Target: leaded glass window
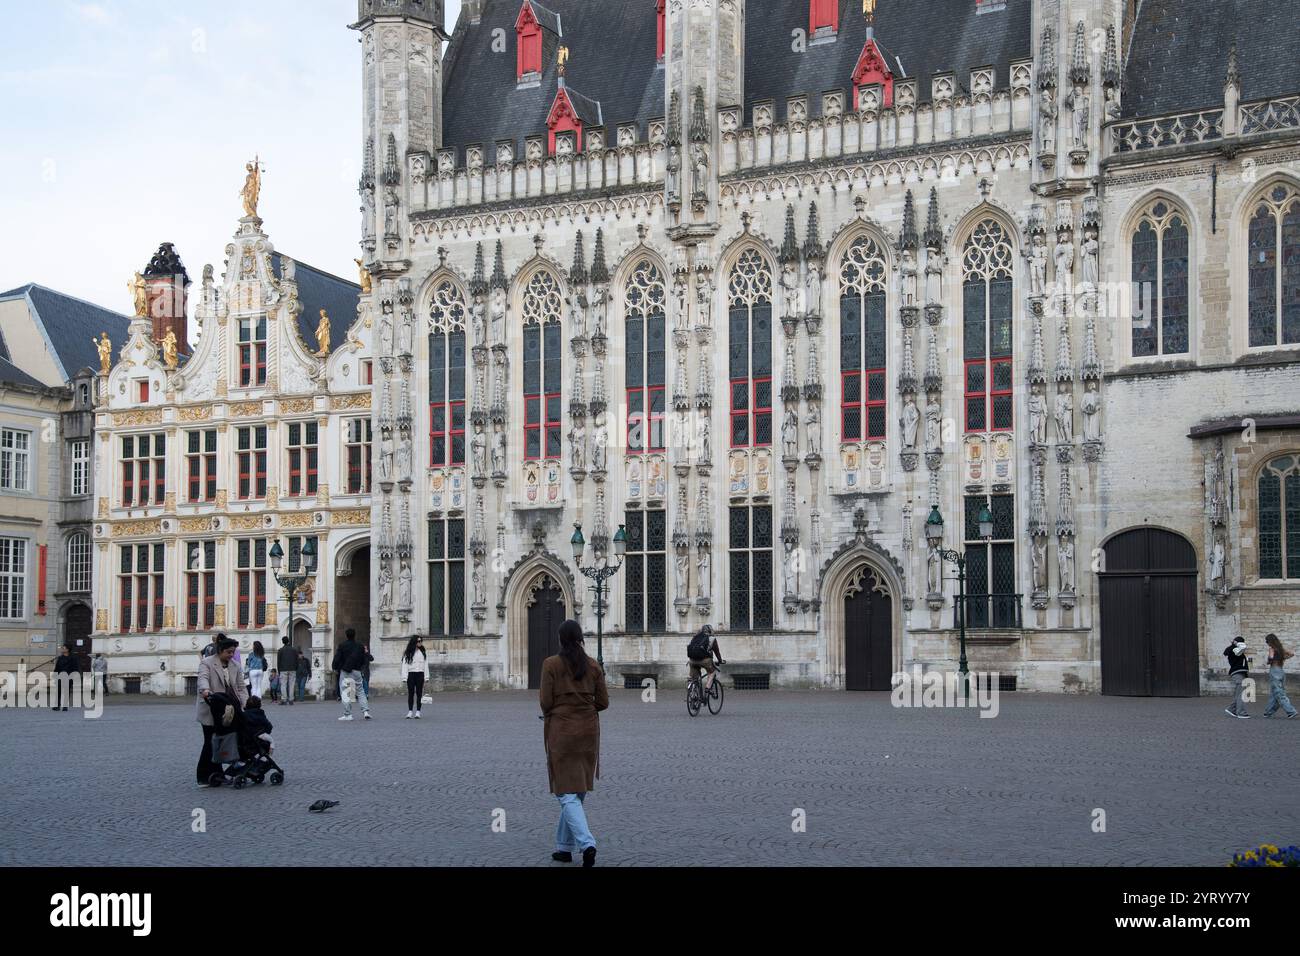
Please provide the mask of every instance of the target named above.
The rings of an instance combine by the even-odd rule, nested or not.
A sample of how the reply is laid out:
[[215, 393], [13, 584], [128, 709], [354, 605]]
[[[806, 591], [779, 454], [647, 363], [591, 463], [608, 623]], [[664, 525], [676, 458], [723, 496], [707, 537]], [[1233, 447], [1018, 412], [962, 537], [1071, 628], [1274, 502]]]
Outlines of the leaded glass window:
[[884, 253], [875, 239], [864, 235], [854, 240], [846, 251], [840, 270], [841, 294], [841, 436], [844, 441], [885, 438], [886, 432], [886, 359], [887, 271]]
[[430, 519], [428, 523], [428, 572], [430, 611], [429, 618], [429, 633], [433, 636], [453, 637], [465, 635], [465, 522], [459, 519]]
[[562, 452], [561, 376], [562, 372], [562, 297], [559, 282], [551, 272], [542, 269], [533, 275], [526, 285], [523, 300], [523, 380], [525, 447], [525, 459], [560, 459]]
[[1257, 203], [1248, 225], [1248, 341], [1251, 348], [1300, 344], [1300, 193], [1288, 186], [1276, 185]]
[[[1014, 627], [1017, 604], [1016, 591], [1014, 498], [1010, 495], [996, 495], [987, 499], [983, 496], [966, 496], [964, 504], [964, 528], [966, 564], [967, 626], [975, 628]], [[987, 542], [979, 537], [978, 514], [987, 503], [993, 518], [992, 538]]]
[[660, 633], [666, 631], [667, 613], [667, 529], [666, 512], [661, 509], [648, 511], [630, 510], [626, 513], [626, 528], [628, 536], [625, 564], [626, 581], [625, 602], [626, 633]]
[[1164, 199], [1158, 199], [1143, 212], [1131, 239], [1131, 272], [1135, 301], [1132, 329], [1132, 350], [1135, 357], [1186, 354], [1189, 350], [1189, 234], [1184, 215]]
[[466, 363], [465, 300], [458, 286], [449, 280], [443, 280], [435, 287], [429, 318], [429, 403], [430, 467], [456, 466], [465, 464], [466, 402]]
[[666, 320], [665, 311], [666, 291], [662, 273], [654, 263], [646, 258], [637, 264], [625, 287], [626, 369], [627, 418], [626, 423], [627, 450], [631, 453], [666, 450], [664, 419], [666, 408]]
[[772, 508], [768, 506], [732, 507], [729, 513], [729, 593], [730, 627], [733, 631], [755, 630], [760, 631], [770, 630], [773, 625], [773, 604], [774, 532]]
[[1013, 252], [1011, 242], [1002, 224], [987, 218], [978, 224], [966, 242], [963, 254], [963, 319], [965, 430], [969, 432], [1006, 431], [1013, 428], [1013, 340], [1012, 336], [1013, 282]]
[[731, 273], [729, 284], [729, 374], [730, 442], [732, 447], [771, 446], [773, 437], [772, 409], [773, 399], [772, 360], [773, 337], [772, 318], [772, 269], [766, 258], [754, 249], [747, 249], [740, 256]]
[[1272, 460], [1262, 470], [1258, 481], [1259, 537], [1260, 560], [1259, 577], [1265, 579], [1300, 579], [1300, 455], [1289, 455]]

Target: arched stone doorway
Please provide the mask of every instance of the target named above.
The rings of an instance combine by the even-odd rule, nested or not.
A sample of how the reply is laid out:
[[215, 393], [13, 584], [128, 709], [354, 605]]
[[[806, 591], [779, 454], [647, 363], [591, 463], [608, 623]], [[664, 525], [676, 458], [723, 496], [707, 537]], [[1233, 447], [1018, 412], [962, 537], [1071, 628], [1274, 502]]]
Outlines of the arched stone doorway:
[[334, 605], [331, 616], [332, 626], [332, 647], [337, 647], [344, 639], [347, 628], [355, 629], [358, 641], [364, 644], [369, 643], [371, 632], [371, 569], [369, 540], [363, 539], [345, 546], [339, 551], [334, 590]]
[[902, 667], [901, 570], [888, 553], [869, 544], [852, 544], [843, 548], [826, 563], [821, 578], [822, 633], [825, 637], [824, 678], [826, 685], [845, 690], [891, 690], [893, 677]]
[[1159, 528], [1143, 527], [1120, 533], [1104, 545], [1105, 570], [1099, 575], [1100, 621], [1100, 658], [1103, 695], [1125, 696], [1199, 696], [1198, 603], [1198, 561], [1193, 545], [1181, 535]]
[[548, 555], [537, 559], [511, 575], [506, 588], [506, 642], [507, 646], [506, 681], [509, 686], [534, 689], [540, 685], [541, 661], [558, 650], [558, 629], [560, 624], [574, 614], [573, 584], [568, 572], [557, 560]]
[[91, 635], [93, 628], [93, 613], [89, 606], [80, 602], [68, 606], [64, 615], [63, 644], [69, 647], [72, 655], [78, 659], [83, 671], [88, 671], [90, 663]]

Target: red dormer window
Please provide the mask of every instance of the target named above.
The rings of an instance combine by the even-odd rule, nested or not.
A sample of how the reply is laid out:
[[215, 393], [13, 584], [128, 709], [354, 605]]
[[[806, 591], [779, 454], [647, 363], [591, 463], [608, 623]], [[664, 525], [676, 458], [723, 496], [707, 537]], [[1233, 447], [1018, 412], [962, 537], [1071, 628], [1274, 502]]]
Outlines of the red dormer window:
[[657, 36], [657, 51], [656, 55], [658, 61], [663, 61], [665, 57], [666, 43], [666, 21], [665, 16], [666, 0], [656, 0]]
[[838, 30], [839, 0], [810, 0], [810, 16], [809, 37], [817, 36], [819, 31], [828, 31], [835, 34]]
[[540, 74], [542, 70], [542, 31], [530, 4], [527, 0], [522, 5], [515, 27], [517, 35], [517, 81], [522, 81], [527, 77]]
[[868, 38], [853, 73], [854, 109], [860, 109], [860, 93], [863, 87], [878, 85], [882, 88], [883, 101], [882, 106], [888, 108], [893, 106], [893, 74], [889, 69], [879, 48], [873, 39]]
[[555, 154], [557, 134], [570, 132], [574, 134], [575, 152], [582, 152], [582, 123], [573, 107], [572, 102], [562, 87], [558, 92], [547, 119], [548, 135], [548, 150], [551, 155]]

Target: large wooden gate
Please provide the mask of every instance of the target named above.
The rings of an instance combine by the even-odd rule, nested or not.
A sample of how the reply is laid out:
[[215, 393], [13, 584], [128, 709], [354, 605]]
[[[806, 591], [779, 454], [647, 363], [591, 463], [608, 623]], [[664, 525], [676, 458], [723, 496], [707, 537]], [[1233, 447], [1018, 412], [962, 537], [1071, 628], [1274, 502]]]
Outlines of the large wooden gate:
[[528, 687], [537, 690], [540, 686], [542, 664], [545, 659], [558, 653], [559, 649], [558, 630], [566, 615], [566, 607], [562, 591], [548, 575], [543, 575], [531, 593], [528, 605]]
[[893, 668], [892, 639], [892, 600], [887, 586], [871, 569], [863, 567], [859, 581], [845, 595], [845, 686], [847, 690], [872, 691], [889, 691], [892, 687]]
[[1197, 563], [1194, 547], [1182, 536], [1158, 528], [1141, 528], [1115, 536], [1106, 546], [1104, 571], [1100, 576], [1100, 612], [1102, 693], [1106, 695], [1183, 697], [1199, 695]]

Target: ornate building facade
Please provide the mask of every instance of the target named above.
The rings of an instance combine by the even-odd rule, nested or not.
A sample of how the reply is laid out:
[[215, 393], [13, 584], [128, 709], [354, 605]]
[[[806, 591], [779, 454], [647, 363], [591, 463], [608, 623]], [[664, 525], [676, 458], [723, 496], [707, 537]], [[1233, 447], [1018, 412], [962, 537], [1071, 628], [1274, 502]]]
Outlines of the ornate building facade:
[[[136, 309], [123, 342], [100, 342], [101, 374], [96, 378], [94, 554], [95, 649], [108, 655], [110, 688], [183, 695], [197, 670], [200, 651], [218, 630], [239, 636], [245, 655], [259, 639], [271, 657], [286, 634], [314, 660], [313, 688], [322, 687], [339, 614], [365, 637], [369, 633], [370, 391], [371, 316], [358, 306], [359, 287], [277, 253], [256, 212], [260, 170], [245, 188], [245, 213], [227, 247], [220, 281], [206, 265], [193, 309], [199, 340], [190, 348], [186, 320], [191, 280], [172, 244], [164, 244], [132, 285]], [[290, 612], [289, 593], [276, 582], [270, 551], [277, 541], [286, 555], [282, 573], [300, 575]], [[310, 540], [318, 553], [315, 575], [305, 575], [300, 553]]]
[[[609, 557], [620, 525], [629, 543], [602, 620], [604, 657], [615, 677], [681, 676], [687, 634], [714, 624], [735, 674], [752, 684], [884, 689], [905, 666], [954, 667], [959, 651], [958, 581], [942, 550], [962, 551], [970, 662], [1023, 689], [1151, 694], [1198, 693], [1223, 669], [1218, 651], [1234, 634], [1292, 630], [1300, 612], [1300, 325], [1300, 110], [1296, 77], [1272, 66], [1284, 27], [1223, 5], [1121, 0], [935, 0], [919, 18], [912, 3], [737, 0], [468, 0], [450, 37], [438, 1], [360, 0], [358, 21], [363, 61], [362, 257], [376, 282], [364, 305], [377, 318], [374, 434], [385, 451], [372, 507], [374, 628], [380, 677], [395, 679], [402, 640], [417, 629], [433, 636], [435, 684], [527, 687], [562, 614], [596, 630], [594, 603], [569, 549], [575, 523], [589, 542], [585, 565]], [[992, 514], [992, 536], [980, 536], [980, 510]], [[1211, 60], [1192, 37], [1216, 37]]]

